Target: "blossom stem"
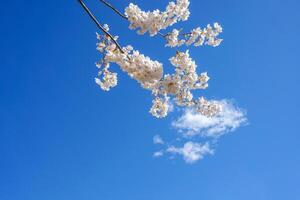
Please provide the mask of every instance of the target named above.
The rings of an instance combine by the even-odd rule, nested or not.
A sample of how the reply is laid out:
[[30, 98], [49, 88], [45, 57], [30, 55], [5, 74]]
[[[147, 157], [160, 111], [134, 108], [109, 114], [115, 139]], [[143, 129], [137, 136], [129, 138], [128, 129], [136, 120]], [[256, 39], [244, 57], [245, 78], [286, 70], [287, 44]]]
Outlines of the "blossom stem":
[[128, 18], [118, 10], [109, 3], [108, 2], [104, 0], [100, 0], [101, 2], [110, 8], [116, 13], [123, 18], [127, 20], [128, 20]]
[[96, 18], [89, 9], [84, 3], [82, 0], [78, 0], [78, 1], [89, 16], [95, 23], [99, 29], [101, 29], [102, 32], [104, 32], [104, 34], [108, 36], [115, 44], [119, 50], [123, 53], [124, 53], [123, 49], [121, 47], [111, 34], [100, 24]]

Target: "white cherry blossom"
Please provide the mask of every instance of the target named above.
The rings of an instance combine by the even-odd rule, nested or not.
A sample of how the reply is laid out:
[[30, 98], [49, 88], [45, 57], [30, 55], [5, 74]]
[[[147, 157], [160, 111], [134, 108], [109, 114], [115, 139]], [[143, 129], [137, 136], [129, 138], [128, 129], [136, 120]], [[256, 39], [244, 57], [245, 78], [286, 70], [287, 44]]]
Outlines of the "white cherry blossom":
[[179, 21], [186, 21], [191, 13], [188, 8], [190, 3], [189, 0], [177, 0], [176, 3], [172, 1], [168, 4], [165, 11], [161, 11], [157, 9], [153, 11], [144, 11], [138, 6], [134, 4], [130, 3], [128, 7], [127, 6], [125, 10], [125, 14], [128, 19], [130, 23], [129, 29], [138, 29], [138, 34], [143, 34], [147, 32], [152, 36], [156, 35], [160, 30], [165, 29]]
[[209, 23], [206, 28], [202, 29], [199, 27], [192, 30], [188, 33], [180, 33], [180, 31], [176, 29], [173, 29], [170, 33], [166, 34], [166, 38], [167, 42], [166, 46], [173, 47], [178, 47], [184, 44], [188, 46], [190, 45], [199, 46], [206, 45], [215, 47], [219, 46], [222, 41], [223, 40], [218, 38], [218, 37], [222, 32], [222, 28], [218, 23], [214, 23], [212, 27]]
[[109, 91], [110, 89], [111, 88], [116, 86], [117, 84], [117, 73], [113, 73], [108, 70], [109, 69], [105, 69], [101, 71], [100, 71], [98, 76], [101, 76], [103, 73], [103, 77], [102, 79], [104, 80], [98, 79], [100, 78], [95, 78], [96, 85], [97, 83], [101, 88], [102, 89], [105, 91]]
[[218, 103], [214, 101], [207, 101], [204, 97], [200, 97], [197, 101], [196, 108], [198, 112], [205, 116], [210, 117], [214, 116], [221, 112], [222, 108], [222, 106]]
[[169, 105], [168, 104], [168, 98], [163, 99], [158, 97], [157, 97], [152, 101], [153, 103], [153, 104], [149, 112], [154, 116], [158, 118], [166, 117], [168, 112]]

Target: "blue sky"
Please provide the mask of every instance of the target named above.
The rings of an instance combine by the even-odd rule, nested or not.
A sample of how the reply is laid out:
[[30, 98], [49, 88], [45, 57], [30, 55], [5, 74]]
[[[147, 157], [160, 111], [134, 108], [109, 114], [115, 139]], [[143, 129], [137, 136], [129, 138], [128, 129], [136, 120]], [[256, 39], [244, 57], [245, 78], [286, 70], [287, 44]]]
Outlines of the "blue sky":
[[[0, 20], [1, 43], [0, 94], [0, 200], [67, 200], [97, 200], [101, 199], [114, 200], [126, 199], [131, 200], [177, 200], [181, 199], [196, 200], [202, 199], [219, 200], [266, 200], [297, 199], [300, 195], [300, 170], [299, 89], [299, 13], [300, 3], [295, 0], [259, 0], [245, 1], [231, 0], [219, 1], [215, 0], [205, 1], [191, 0], [191, 15], [189, 21], [175, 26], [189, 29], [218, 21], [224, 27], [224, 41], [219, 48], [191, 48], [191, 55], [197, 63], [201, 71], [207, 70], [211, 77], [210, 86], [205, 93], [207, 97], [217, 99], [233, 99], [238, 106], [247, 110], [248, 126], [243, 126], [219, 140], [215, 153], [192, 165], [185, 163], [179, 156], [171, 160], [166, 157], [155, 159], [152, 155], [158, 148], [152, 141], [153, 136], [157, 134], [166, 139], [175, 137], [176, 131], [170, 124], [177, 117], [174, 113], [166, 119], [160, 120], [154, 119], [148, 112], [151, 102], [151, 95], [125, 74], [119, 73], [119, 85], [108, 93], [101, 91], [93, 81], [98, 69], [93, 64], [100, 58], [95, 49], [95, 31], [98, 31], [76, 1], [29, 1], [18, 0], [3, 2]], [[164, 48], [164, 41], [159, 37], [137, 36], [134, 31], [127, 30], [128, 22], [124, 21], [98, 2], [90, 0], [86, 2], [102, 23], [109, 23], [112, 33], [120, 36], [120, 44], [125, 45], [130, 44], [152, 58], [165, 62], [176, 51]], [[164, 8], [168, 1], [148, 0], [134, 0], [144, 9]], [[121, 10], [128, 5], [129, 1], [110, 0]], [[121, 72], [115, 65], [115, 71]]]

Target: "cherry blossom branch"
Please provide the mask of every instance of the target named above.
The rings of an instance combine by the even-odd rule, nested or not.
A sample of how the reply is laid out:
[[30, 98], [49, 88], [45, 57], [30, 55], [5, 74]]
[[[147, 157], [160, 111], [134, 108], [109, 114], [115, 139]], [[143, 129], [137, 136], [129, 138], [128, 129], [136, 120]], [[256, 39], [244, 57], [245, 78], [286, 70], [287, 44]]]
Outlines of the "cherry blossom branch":
[[[108, 25], [101, 25], [93, 14], [82, 0], [78, 0], [82, 7], [89, 16], [103, 33], [103, 35], [97, 35], [97, 50], [102, 54], [103, 58], [96, 65], [99, 69], [95, 82], [100, 86], [102, 90], [107, 91], [116, 86], [118, 82], [117, 74], [109, 70], [110, 64], [116, 64], [132, 78], [136, 80], [145, 89], [150, 90], [155, 97], [152, 102], [153, 104], [149, 112], [154, 116], [158, 118], [167, 117], [170, 97], [174, 98], [176, 105], [183, 106], [193, 107], [200, 113], [205, 116], [210, 117], [219, 113], [221, 109], [220, 105], [212, 101], [208, 101], [201, 97], [196, 100], [193, 96], [192, 90], [207, 88], [209, 78], [206, 72], [198, 74], [196, 70], [197, 67], [195, 61], [189, 56], [189, 52], [177, 52], [176, 55], [170, 58], [170, 62], [175, 68], [175, 74], [164, 74], [163, 64], [148, 57], [140, 53], [131, 46], [122, 47], [118, 44], [116, 36], [110, 34]], [[105, 0], [98, 0], [103, 4], [113, 10], [116, 14], [130, 23], [129, 29], [136, 30], [141, 35], [147, 33], [151, 36], [159, 35], [167, 40], [166, 46], [177, 47], [184, 44], [198, 46], [205, 44], [213, 46], [217, 46], [223, 40], [215, 38], [222, 32], [222, 27], [215, 22], [213, 26], [209, 25], [203, 29], [199, 27], [193, 30], [189, 33], [180, 33], [183, 29], [173, 29], [170, 33], [164, 34], [159, 31], [167, 28], [180, 21], [186, 21], [190, 15], [189, 6], [189, 0], [176, 0], [176, 3], [171, 0], [164, 11], [155, 10], [151, 12], [144, 11], [136, 5], [131, 3], [125, 10], [124, 15]], [[188, 38], [183, 39], [178, 37], [182, 34]]]
[[120, 52], [124, 53], [123, 49], [121, 47], [111, 34], [99, 23], [97, 19], [92, 13], [89, 9], [84, 3], [82, 0], [78, 0], [78, 1], [83, 8], [89, 16], [95, 23], [99, 29], [101, 29], [102, 32], [112, 40], [120, 51]]
[[129, 19], [122, 13], [114, 7], [109, 3], [108, 2], [104, 0], [100, 0], [101, 2], [110, 8], [116, 13], [123, 18], [127, 20]]
[[[101, 2], [105, 5], [111, 9], [117, 14], [123, 18], [128, 21], [128, 17], [126, 16], [113, 6], [111, 4], [104, 0], [100, 0], [100, 2]], [[158, 32], [159, 35], [165, 38], [168, 34], [164, 34], [160, 32]]]

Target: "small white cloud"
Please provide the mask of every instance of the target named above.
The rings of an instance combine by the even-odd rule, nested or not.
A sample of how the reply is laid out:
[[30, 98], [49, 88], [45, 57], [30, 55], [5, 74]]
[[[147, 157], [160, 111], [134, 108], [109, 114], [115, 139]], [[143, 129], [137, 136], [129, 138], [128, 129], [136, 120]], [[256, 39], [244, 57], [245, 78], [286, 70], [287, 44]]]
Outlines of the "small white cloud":
[[156, 151], [158, 152], [154, 152], [153, 157], [157, 157], [156, 158], [163, 156], [163, 151]]
[[164, 142], [162, 138], [161, 139], [160, 135], [155, 135], [153, 138], [153, 143], [156, 144], [164, 144]]
[[172, 122], [172, 126], [179, 130], [184, 132], [185, 135], [191, 136], [198, 135], [212, 137], [218, 137], [228, 132], [234, 131], [238, 127], [247, 122], [244, 111], [234, 105], [231, 101], [226, 100], [217, 101], [222, 105], [222, 110], [220, 114], [214, 117], [210, 118], [202, 115], [191, 109], [186, 109], [183, 115], [176, 120]]
[[183, 147], [179, 147], [170, 146], [166, 151], [172, 154], [178, 154], [183, 156], [183, 157], [186, 162], [191, 164], [201, 159], [206, 155], [209, 154], [213, 154], [213, 150], [210, 147], [208, 143], [202, 144], [189, 141], [190, 142], [186, 142]]

